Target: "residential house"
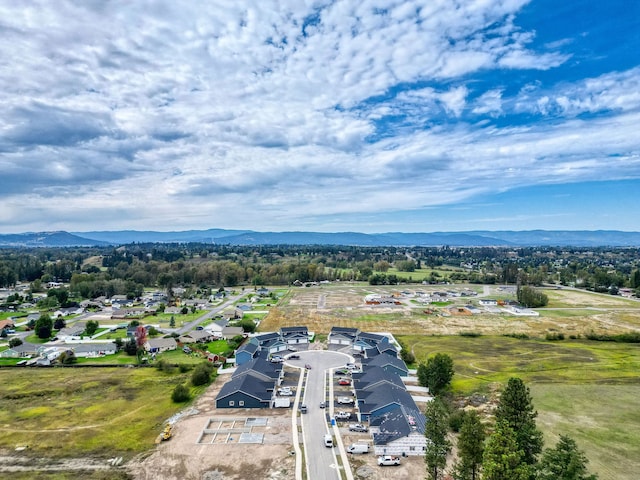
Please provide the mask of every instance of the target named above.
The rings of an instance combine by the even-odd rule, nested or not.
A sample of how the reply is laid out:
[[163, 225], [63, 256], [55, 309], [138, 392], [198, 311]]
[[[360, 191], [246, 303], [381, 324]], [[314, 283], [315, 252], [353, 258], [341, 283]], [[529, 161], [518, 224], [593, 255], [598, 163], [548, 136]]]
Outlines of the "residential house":
[[94, 357], [98, 357], [115, 354], [117, 350], [115, 343], [111, 342], [104, 342], [102, 343], [82, 343], [73, 345], [71, 348], [77, 358], [84, 357], [92, 358]]
[[216, 397], [216, 408], [267, 408], [271, 405], [272, 394], [270, 389], [273, 389], [273, 383], [261, 379], [251, 374], [247, 374], [236, 377], [235, 376], [225, 383]]
[[183, 335], [179, 337], [179, 341], [183, 343], [205, 343], [209, 342], [213, 340], [213, 336], [210, 331], [204, 330], [194, 330]]
[[81, 340], [86, 327], [86, 322], [77, 322], [58, 331], [56, 335], [59, 341], [65, 342], [70, 341], [76, 341]]
[[245, 333], [242, 327], [227, 326], [225, 327], [224, 327], [221, 333], [222, 337], [228, 340], [240, 335], [244, 337]]
[[7, 319], [3, 320], [0, 320], [0, 331], [6, 329], [11, 329], [15, 328], [15, 323], [13, 319]]
[[257, 340], [253, 337], [246, 342], [237, 349], [235, 353], [236, 363], [237, 366], [241, 365], [250, 361], [255, 358], [259, 350], [259, 344]]
[[426, 418], [413, 403], [413, 405], [400, 405], [381, 414], [372, 416], [370, 423], [374, 446], [374, 454], [379, 455], [401, 455], [405, 456], [424, 455], [426, 450], [426, 441], [425, 432]]
[[262, 334], [255, 337], [258, 341], [260, 346], [260, 350], [267, 353], [271, 354], [280, 352], [288, 349], [288, 345], [282, 339], [279, 333], [275, 332], [270, 333]]
[[211, 332], [212, 335], [216, 337], [222, 337], [222, 333], [224, 328], [228, 326], [229, 321], [224, 319], [220, 319], [222, 320], [217, 320], [209, 324], [204, 327], [205, 330]]
[[402, 359], [389, 355], [376, 355], [376, 356], [362, 360], [363, 366], [366, 368], [379, 367], [388, 372], [401, 376], [408, 376], [408, 368]]
[[0, 352], [0, 357], [5, 358], [29, 358], [35, 356], [37, 353], [37, 345], [25, 342], [23, 344], [10, 348]]
[[152, 338], [148, 339], [144, 346], [146, 350], [150, 353], [160, 353], [165, 351], [176, 350], [177, 348], [177, 344], [176, 340], [172, 336], [167, 338]]
[[282, 327], [280, 330], [280, 337], [287, 345], [308, 344], [309, 342], [309, 334], [308, 330], [306, 326], [296, 326], [294, 327]]
[[353, 345], [360, 331], [356, 328], [336, 327], [332, 327], [328, 337], [328, 343], [331, 345]]

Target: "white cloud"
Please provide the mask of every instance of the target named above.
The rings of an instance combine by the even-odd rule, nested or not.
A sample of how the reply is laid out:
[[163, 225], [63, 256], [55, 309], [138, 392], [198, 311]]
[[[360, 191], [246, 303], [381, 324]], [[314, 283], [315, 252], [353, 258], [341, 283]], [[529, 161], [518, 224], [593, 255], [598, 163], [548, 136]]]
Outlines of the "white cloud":
[[[553, 89], [534, 87], [508, 98], [502, 86], [492, 84], [486, 91], [473, 82], [475, 74], [554, 69], [571, 56], [560, 50], [572, 42], [547, 42], [542, 52], [532, 46], [536, 33], [520, 29], [517, 18], [527, 1], [376, 0], [350, 1], [308, 0], [220, 1], [209, 2], [24, 2], [0, 5], [0, 99], [5, 113], [0, 119], [0, 201], [4, 224], [13, 231], [55, 220], [60, 227], [78, 230], [99, 218], [103, 228], [173, 228], [216, 225], [249, 228], [288, 228], [328, 214], [355, 214], [452, 203], [491, 189], [602, 176], [609, 178], [639, 175], [634, 157], [639, 147], [631, 130], [639, 102], [638, 69], [604, 75]], [[507, 117], [515, 112], [558, 116], [553, 128], [534, 125], [510, 128], [465, 122]], [[613, 111], [621, 115], [589, 122], [563, 121], [585, 112]], [[589, 134], [588, 141], [576, 141], [574, 136]], [[604, 169], [602, 159], [616, 158]]]

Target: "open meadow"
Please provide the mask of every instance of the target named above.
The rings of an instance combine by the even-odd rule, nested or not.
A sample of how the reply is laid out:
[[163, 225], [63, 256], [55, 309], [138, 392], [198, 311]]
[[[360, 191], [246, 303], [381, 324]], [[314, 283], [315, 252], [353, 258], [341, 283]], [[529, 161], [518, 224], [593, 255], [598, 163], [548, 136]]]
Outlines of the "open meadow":
[[60, 368], [0, 369], [0, 449], [13, 450], [17, 447], [28, 446], [24, 454], [56, 458], [81, 456], [105, 458], [119, 456], [130, 458], [149, 449], [153, 444], [164, 422], [183, 406], [171, 402], [171, 393], [176, 384], [186, 382], [188, 374], [162, 372], [154, 368]]

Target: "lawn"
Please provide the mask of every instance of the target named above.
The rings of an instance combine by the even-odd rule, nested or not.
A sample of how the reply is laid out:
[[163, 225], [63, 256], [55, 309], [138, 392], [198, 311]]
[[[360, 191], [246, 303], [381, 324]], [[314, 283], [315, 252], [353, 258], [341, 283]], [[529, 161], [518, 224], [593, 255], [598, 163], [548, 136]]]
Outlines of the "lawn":
[[154, 368], [92, 368], [88, 369], [57, 368], [53, 369], [0, 369], [0, 380], [2, 387], [0, 398], [0, 446], [12, 449], [19, 445], [29, 445], [29, 451], [35, 455], [56, 457], [89, 455], [106, 458], [118, 455], [129, 458], [152, 447], [163, 423], [185, 405], [174, 404], [171, 400], [171, 393], [176, 384], [186, 382], [189, 374], [180, 374], [177, 369], [173, 374], [161, 372]]
[[449, 336], [398, 336], [414, 352], [419, 360], [424, 360], [428, 355], [440, 352], [449, 354], [453, 358], [456, 372], [452, 384], [454, 393], [465, 395], [477, 392], [489, 395], [502, 388], [510, 376], [519, 376], [530, 387], [534, 405], [539, 413], [538, 424], [545, 434], [546, 447], [553, 446], [561, 433], [571, 435], [591, 460], [590, 470], [599, 475], [600, 480], [634, 480], [640, 467], [640, 417], [637, 413], [640, 409], [640, 345], [577, 340], [553, 342], [538, 340], [525, 340], [496, 336], [467, 337]]
[[403, 335], [397, 337], [415, 354], [417, 361], [424, 361], [430, 354], [447, 353], [454, 359], [456, 374], [452, 384], [455, 392], [466, 395], [477, 391], [487, 393], [495, 382], [504, 383], [510, 376], [519, 376], [527, 383], [590, 384], [637, 384], [640, 367], [640, 344], [629, 344], [572, 340], [552, 342], [538, 339], [523, 340], [500, 336], [462, 337], [458, 336], [417, 336]]
[[539, 413], [537, 425], [545, 433], [545, 443], [547, 447], [555, 445], [560, 434], [570, 435], [584, 452], [589, 460], [589, 471], [598, 474], [600, 480], [633, 480], [637, 478], [640, 467], [640, 418], [638, 414], [640, 407], [640, 385], [575, 385], [535, 384], [530, 386], [534, 405]]

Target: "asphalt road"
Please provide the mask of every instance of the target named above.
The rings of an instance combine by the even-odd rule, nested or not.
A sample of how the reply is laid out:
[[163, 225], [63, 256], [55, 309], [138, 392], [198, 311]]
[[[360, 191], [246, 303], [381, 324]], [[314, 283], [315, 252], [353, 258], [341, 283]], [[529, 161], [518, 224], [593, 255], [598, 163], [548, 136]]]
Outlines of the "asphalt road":
[[213, 318], [217, 314], [222, 311], [226, 308], [231, 305], [241, 297], [244, 293], [239, 294], [227, 297], [227, 298], [224, 302], [208, 311], [201, 316], [194, 320], [190, 322], [186, 323], [181, 327], [177, 329], [173, 330], [167, 329], [163, 329], [169, 332], [174, 331], [180, 335], [189, 332], [193, 330], [201, 323], [208, 319]]
[[305, 388], [304, 396], [300, 401], [308, 406], [308, 414], [301, 415], [303, 432], [303, 436], [308, 472], [308, 478], [315, 479], [340, 479], [341, 476], [337, 469], [337, 448], [327, 448], [324, 444], [324, 434], [332, 433], [328, 417], [332, 403], [331, 401], [324, 410], [319, 407], [321, 401], [333, 400], [327, 398], [326, 385], [326, 379], [329, 374], [326, 370], [344, 365], [348, 362], [352, 361], [348, 355], [329, 351], [305, 351], [298, 354], [302, 357], [298, 360], [286, 360], [289, 364], [301, 367], [308, 363], [312, 368], [308, 372]]

